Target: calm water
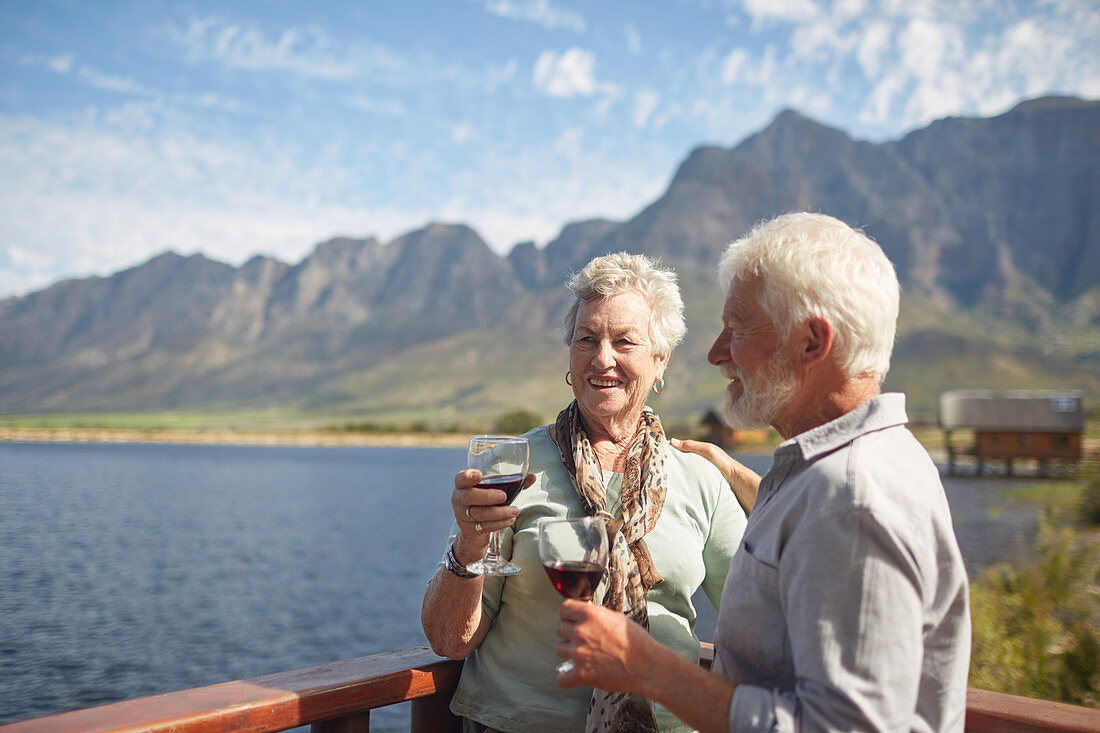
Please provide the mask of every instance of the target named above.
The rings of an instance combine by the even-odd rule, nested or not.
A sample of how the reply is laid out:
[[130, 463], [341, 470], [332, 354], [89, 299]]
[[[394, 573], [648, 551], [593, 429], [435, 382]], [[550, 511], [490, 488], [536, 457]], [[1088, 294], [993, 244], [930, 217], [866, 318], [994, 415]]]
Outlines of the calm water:
[[[0, 444], [0, 723], [143, 696], [265, 674], [425, 643], [419, 624], [420, 599], [450, 525], [448, 494], [453, 474], [466, 460], [462, 449], [409, 449], [47, 444]], [[954, 480], [947, 483], [961, 546], [971, 568], [1026, 550], [1034, 533], [1036, 510], [1004, 501], [1005, 480]], [[372, 713], [373, 730], [406, 730], [407, 705]], [[715, 616], [705, 601], [700, 606], [700, 636], [710, 639]], [[770, 459], [751, 456], [744, 461], [760, 472]]]

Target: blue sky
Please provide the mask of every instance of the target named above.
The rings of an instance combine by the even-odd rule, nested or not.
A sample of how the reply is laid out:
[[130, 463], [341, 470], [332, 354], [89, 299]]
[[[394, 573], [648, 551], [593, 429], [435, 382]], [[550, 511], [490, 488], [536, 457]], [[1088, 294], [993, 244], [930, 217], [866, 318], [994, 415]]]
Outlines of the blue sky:
[[108, 274], [170, 249], [239, 264], [255, 254], [269, 254], [294, 264], [331, 235], [376, 236], [385, 241], [431, 221], [468, 222], [501, 254], [525, 239], [545, 244], [568, 222], [594, 217], [628, 219], [662, 193], [680, 161], [698, 144], [736, 145], [788, 106], [860, 139], [891, 140], [946, 115], [997, 115], [1023, 99], [1054, 93], [1100, 98], [1100, 0], [635, 0], [414, 0], [304, 3], [270, 0], [209, 2], [0, 0], [0, 296], [27, 293], [63, 278]]

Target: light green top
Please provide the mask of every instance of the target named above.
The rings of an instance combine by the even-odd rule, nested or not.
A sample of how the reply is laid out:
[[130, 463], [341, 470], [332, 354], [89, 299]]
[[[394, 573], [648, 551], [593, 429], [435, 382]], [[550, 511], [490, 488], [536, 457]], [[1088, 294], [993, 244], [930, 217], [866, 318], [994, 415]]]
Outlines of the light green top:
[[[521, 511], [513, 527], [501, 533], [501, 554], [522, 566], [523, 572], [506, 578], [489, 577], [484, 581], [483, 608], [495, 621], [482, 644], [466, 659], [451, 711], [501, 731], [549, 732], [583, 730], [592, 688], [561, 689], [556, 682], [556, 627], [561, 600], [542, 569], [537, 547], [537, 523], [540, 518], [584, 516], [578, 497], [545, 425], [527, 433], [531, 450], [531, 470], [537, 480], [513, 502]], [[647, 598], [651, 632], [657, 640], [697, 663], [700, 644], [693, 631], [697, 616], [690, 599], [700, 585], [717, 608], [732, 556], [740, 541], [747, 520], [727, 483], [711, 464], [699, 456], [680, 452], [668, 446], [666, 501], [656, 527], [644, 538], [663, 581], [651, 589]], [[609, 509], [618, 515], [621, 474], [605, 474]], [[686, 731], [691, 729], [658, 705], [657, 718], [662, 731]], [[455, 526], [448, 544], [455, 538]]]

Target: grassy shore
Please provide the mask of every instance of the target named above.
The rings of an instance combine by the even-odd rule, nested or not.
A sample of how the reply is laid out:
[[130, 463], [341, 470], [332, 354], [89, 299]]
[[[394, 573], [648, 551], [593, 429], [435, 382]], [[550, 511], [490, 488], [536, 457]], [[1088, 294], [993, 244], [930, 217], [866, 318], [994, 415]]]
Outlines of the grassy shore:
[[376, 433], [341, 431], [321, 429], [264, 429], [141, 428], [41, 427], [22, 427], [0, 426], [0, 441], [21, 442], [199, 444], [274, 446], [279, 445], [345, 447], [363, 446], [384, 447], [466, 447], [469, 436], [456, 433], [406, 433], [394, 432]]
[[[270, 410], [251, 412], [209, 412], [195, 411], [14, 415], [0, 415], [0, 442], [141, 443], [223, 444], [228, 445], [384, 446], [465, 447], [471, 434], [502, 431], [490, 423], [469, 425], [438, 430], [425, 423], [377, 426], [346, 415], [307, 413], [290, 410]], [[931, 425], [911, 425], [914, 434], [936, 461], [946, 460], [942, 431]], [[671, 437], [702, 437], [703, 427], [685, 422], [667, 421], [666, 426]], [[1089, 421], [1084, 438], [1084, 455], [1100, 453], [1100, 422]], [[760, 454], [771, 453], [780, 440], [773, 432], [762, 444], [743, 445], [732, 452]], [[973, 438], [961, 433], [958, 442], [964, 443]]]

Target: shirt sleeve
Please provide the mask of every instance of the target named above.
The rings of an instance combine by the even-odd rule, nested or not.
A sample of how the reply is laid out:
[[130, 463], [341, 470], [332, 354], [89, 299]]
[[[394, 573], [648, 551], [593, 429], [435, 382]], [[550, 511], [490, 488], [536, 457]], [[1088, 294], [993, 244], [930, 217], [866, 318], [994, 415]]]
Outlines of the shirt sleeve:
[[921, 574], [915, 558], [898, 527], [887, 524], [865, 507], [833, 515], [820, 516], [801, 522], [784, 548], [779, 563], [779, 589], [788, 631], [791, 659], [797, 677], [794, 690], [784, 692], [745, 685], [737, 688], [730, 709], [730, 730], [824, 731], [829, 730], [909, 731], [919, 689], [923, 650], [922, 639], [923, 610]]
[[720, 479], [720, 485], [710, 522], [710, 530], [703, 549], [703, 560], [706, 573], [701, 587], [716, 609], [720, 607], [720, 602], [726, 578], [729, 572], [732, 557], [740, 544], [747, 522], [747, 518], [732, 491], [724, 479]]

